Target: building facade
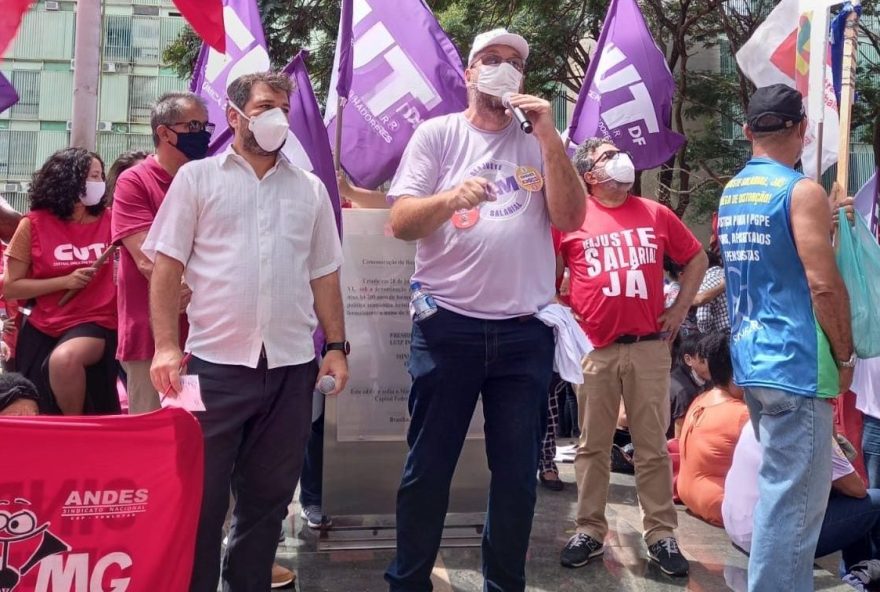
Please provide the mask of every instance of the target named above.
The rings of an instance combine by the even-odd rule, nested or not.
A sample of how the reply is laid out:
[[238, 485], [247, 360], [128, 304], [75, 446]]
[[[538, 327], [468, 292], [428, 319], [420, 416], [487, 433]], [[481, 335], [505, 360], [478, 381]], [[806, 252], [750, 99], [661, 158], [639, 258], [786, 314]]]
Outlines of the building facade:
[[[27, 188], [33, 172], [55, 151], [68, 146], [72, 111], [76, 1], [39, 1], [33, 4], [23, 22], [17, 38], [3, 57], [0, 69], [18, 91], [20, 102], [0, 114], [0, 194], [19, 211], [27, 211]], [[170, 0], [81, 0], [102, 2], [101, 69], [99, 88], [97, 151], [109, 166], [120, 153], [129, 150], [153, 150], [149, 121], [150, 105], [164, 92], [187, 89], [188, 82], [179, 78], [173, 70], [162, 63], [162, 55], [166, 47], [177, 38], [185, 23]]]

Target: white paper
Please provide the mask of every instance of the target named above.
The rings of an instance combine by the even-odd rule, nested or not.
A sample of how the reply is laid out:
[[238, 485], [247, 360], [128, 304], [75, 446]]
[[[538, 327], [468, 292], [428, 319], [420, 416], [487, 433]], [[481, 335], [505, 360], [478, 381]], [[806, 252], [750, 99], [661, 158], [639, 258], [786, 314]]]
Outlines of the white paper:
[[171, 407], [181, 408], [191, 412], [206, 410], [201, 393], [200, 384], [198, 375], [182, 375], [180, 378], [182, 389], [175, 397], [173, 393], [161, 396], [161, 404], [162, 408]]

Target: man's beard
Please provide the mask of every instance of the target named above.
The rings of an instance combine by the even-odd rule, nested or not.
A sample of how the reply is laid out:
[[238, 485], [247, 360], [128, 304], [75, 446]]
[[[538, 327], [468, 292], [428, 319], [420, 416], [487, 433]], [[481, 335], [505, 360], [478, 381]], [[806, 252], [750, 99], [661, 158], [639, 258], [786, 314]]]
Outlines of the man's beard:
[[240, 131], [242, 138], [242, 147], [248, 152], [256, 156], [277, 156], [281, 149], [281, 147], [274, 151], [267, 151], [259, 146], [252, 131], [246, 127], [242, 127]]
[[472, 101], [476, 106], [480, 112], [490, 117], [501, 119], [506, 117], [505, 113], [506, 109], [503, 105], [501, 99], [492, 95], [487, 94], [480, 91], [474, 86], [469, 89], [472, 94]]

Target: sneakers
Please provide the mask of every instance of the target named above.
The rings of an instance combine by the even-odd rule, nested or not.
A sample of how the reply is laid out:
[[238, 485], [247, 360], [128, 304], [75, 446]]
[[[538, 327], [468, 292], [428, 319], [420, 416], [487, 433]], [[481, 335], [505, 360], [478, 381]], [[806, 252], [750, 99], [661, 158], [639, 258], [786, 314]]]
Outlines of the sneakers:
[[649, 546], [648, 551], [649, 558], [658, 564], [659, 568], [665, 573], [672, 576], [686, 576], [689, 571], [689, 564], [681, 552], [676, 539], [672, 537], [666, 537]]
[[578, 533], [571, 537], [561, 553], [561, 558], [560, 562], [562, 566], [572, 568], [582, 567], [588, 563], [591, 558], [599, 556], [604, 553], [604, 547], [602, 543], [589, 535]]
[[322, 529], [327, 528], [332, 525], [332, 517], [323, 514], [321, 506], [315, 505], [304, 506], [301, 513], [301, 517], [307, 521], [309, 527], [313, 529]]
[[295, 572], [273, 562], [271, 578], [271, 588], [274, 589], [286, 587], [294, 582], [296, 578]]
[[875, 583], [880, 579], [880, 560], [874, 559], [860, 562], [852, 566], [848, 573], [844, 576], [843, 581], [859, 591], [864, 592], [868, 590], [868, 585]]

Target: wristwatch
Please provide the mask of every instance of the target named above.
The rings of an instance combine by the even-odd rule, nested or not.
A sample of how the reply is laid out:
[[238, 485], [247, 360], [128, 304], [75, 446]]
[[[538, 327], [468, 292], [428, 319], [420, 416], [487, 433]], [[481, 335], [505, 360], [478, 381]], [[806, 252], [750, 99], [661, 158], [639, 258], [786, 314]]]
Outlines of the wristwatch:
[[854, 351], [848, 360], [844, 361], [840, 360], [837, 360], [837, 366], [841, 368], [854, 368], [856, 364], [856, 355]]
[[350, 353], [350, 344], [347, 340], [342, 342], [330, 342], [326, 343], [322, 351], [322, 355], [326, 355], [330, 351], [341, 351], [347, 357]]

